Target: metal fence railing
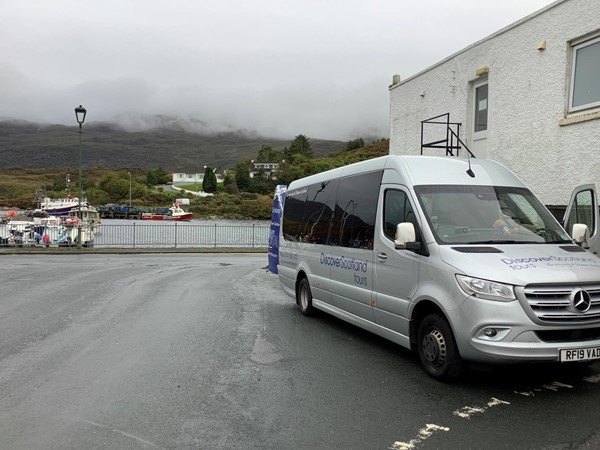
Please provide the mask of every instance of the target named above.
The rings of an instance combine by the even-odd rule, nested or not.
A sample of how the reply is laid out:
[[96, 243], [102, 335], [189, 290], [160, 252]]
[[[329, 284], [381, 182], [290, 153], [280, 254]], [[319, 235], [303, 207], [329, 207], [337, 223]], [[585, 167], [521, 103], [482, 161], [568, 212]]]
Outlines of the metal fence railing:
[[[268, 247], [270, 225], [266, 224], [245, 224], [241, 225], [207, 224], [199, 224], [178, 222], [154, 224], [134, 223], [123, 224], [102, 224], [94, 234], [93, 239], [90, 245], [96, 248], [177, 248], [238, 247], [259, 248]], [[44, 231], [25, 224], [9, 227], [4, 223], [0, 228], [0, 246], [49, 246], [78, 245], [74, 241], [55, 243], [44, 238]]]

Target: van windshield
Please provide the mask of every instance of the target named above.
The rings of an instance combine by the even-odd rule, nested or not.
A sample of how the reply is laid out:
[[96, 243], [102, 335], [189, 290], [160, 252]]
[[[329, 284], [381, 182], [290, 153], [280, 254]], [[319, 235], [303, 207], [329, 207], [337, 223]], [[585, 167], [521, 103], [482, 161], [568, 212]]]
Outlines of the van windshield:
[[445, 244], [479, 244], [568, 243], [572, 241], [553, 216], [528, 189], [515, 187], [474, 186], [460, 185], [428, 185], [415, 187], [416, 194], [430, 226], [438, 243]]

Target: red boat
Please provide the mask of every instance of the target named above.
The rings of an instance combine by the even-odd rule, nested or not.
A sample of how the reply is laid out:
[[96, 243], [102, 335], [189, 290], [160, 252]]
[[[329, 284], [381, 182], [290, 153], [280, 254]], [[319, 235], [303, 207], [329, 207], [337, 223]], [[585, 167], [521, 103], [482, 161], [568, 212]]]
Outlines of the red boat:
[[146, 212], [141, 215], [142, 220], [161, 220], [184, 221], [188, 221], [192, 220], [193, 213], [187, 212], [182, 209], [178, 203], [175, 203], [172, 207], [168, 208], [158, 208], [153, 212]]

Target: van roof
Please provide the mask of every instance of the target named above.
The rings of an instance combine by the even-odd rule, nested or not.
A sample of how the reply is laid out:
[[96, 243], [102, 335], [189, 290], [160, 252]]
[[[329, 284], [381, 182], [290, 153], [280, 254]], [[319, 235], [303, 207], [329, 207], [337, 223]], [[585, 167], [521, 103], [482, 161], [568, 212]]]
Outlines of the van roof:
[[[289, 189], [300, 187], [343, 176], [349, 176], [361, 173], [386, 169], [382, 183], [397, 183], [399, 178], [411, 185], [485, 185], [526, 187], [524, 183], [506, 167], [495, 161], [472, 158], [469, 160], [456, 157], [446, 157], [411, 155], [389, 155], [356, 163], [310, 176], [290, 183]], [[472, 171], [475, 176], [471, 177], [467, 172], [469, 168], [469, 162]], [[394, 170], [399, 175], [393, 175]]]

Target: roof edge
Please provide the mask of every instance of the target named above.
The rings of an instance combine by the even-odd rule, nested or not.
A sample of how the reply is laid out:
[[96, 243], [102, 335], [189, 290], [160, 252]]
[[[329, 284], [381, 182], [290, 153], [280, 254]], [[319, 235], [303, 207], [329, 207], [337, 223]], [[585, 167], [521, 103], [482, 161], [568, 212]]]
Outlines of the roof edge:
[[459, 55], [464, 53], [471, 49], [480, 45], [485, 42], [505, 33], [510, 30], [519, 26], [557, 6], [568, 1], [569, 0], [557, 0], [548, 5], [510, 24], [472, 44], [456, 52], [436, 63], [422, 70], [400, 82], [389, 86], [388, 89], [391, 91], [409, 81], [443, 64]]

